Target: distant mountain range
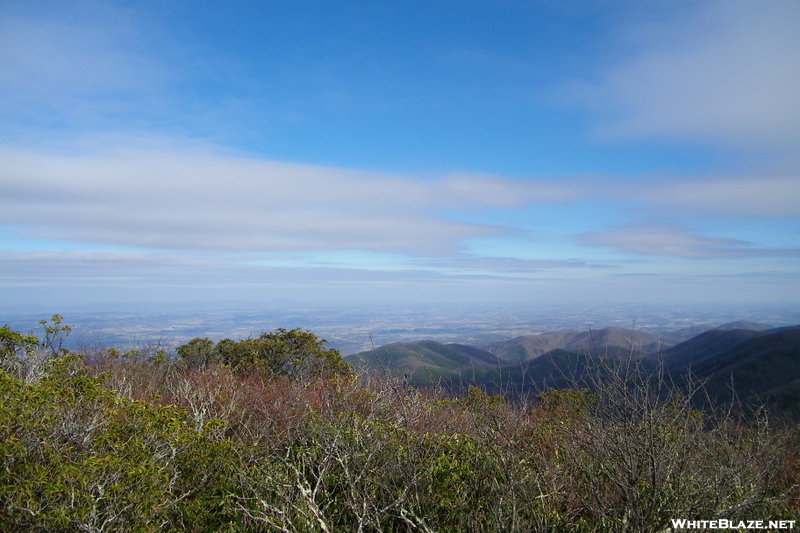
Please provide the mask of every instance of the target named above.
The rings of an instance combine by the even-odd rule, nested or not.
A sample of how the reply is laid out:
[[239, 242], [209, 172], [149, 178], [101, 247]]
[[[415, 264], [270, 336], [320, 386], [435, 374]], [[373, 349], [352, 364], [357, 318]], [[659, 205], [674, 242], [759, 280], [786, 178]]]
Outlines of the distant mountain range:
[[577, 353], [582, 353], [614, 358], [627, 355], [633, 352], [645, 354], [657, 353], [664, 345], [659, 339], [650, 334], [635, 330], [611, 327], [594, 331], [577, 332], [571, 331], [522, 336], [503, 342], [495, 343], [485, 347], [486, 351], [495, 355], [502, 361], [509, 363], [516, 363], [528, 361], [556, 349]]
[[689, 372], [705, 385], [707, 395], [718, 403], [731, 400], [731, 383], [740, 400], [768, 402], [790, 412], [800, 413], [800, 326], [774, 329], [771, 325], [737, 321], [714, 328], [702, 325], [655, 336], [641, 331], [611, 327], [593, 331], [564, 331], [522, 336], [478, 348], [461, 344], [443, 344], [433, 341], [399, 342], [349, 356], [345, 359], [357, 368], [389, 372], [403, 376], [410, 386], [438, 384], [455, 388], [476, 384], [490, 390], [519, 391], [534, 391], [552, 387], [564, 387], [601, 361], [612, 362], [631, 357], [647, 367], [654, 369], [660, 360], [666, 371], [678, 381]]

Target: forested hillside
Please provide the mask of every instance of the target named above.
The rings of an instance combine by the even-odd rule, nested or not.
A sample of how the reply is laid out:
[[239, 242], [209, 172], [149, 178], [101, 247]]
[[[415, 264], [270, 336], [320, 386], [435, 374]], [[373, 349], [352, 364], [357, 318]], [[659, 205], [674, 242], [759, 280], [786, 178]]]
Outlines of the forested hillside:
[[[535, 394], [548, 388], [591, 387], [592, 375], [602, 368], [614, 367], [631, 358], [645, 370], [654, 372], [660, 368], [677, 386], [699, 379], [706, 383], [706, 392], [714, 397], [715, 404], [730, 404], [736, 400], [756, 409], [767, 404], [780, 416], [800, 419], [800, 348], [794, 339], [800, 331], [799, 327], [773, 328], [765, 324], [737, 321], [714, 328], [704, 326], [683, 329], [657, 337], [641, 331], [611, 327], [594, 331], [563, 331], [523, 336], [477, 348], [455, 344], [444, 345], [431, 341], [392, 344], [345, 358], [358, 369], [389, 371], [401, 376], [409, 385], [424, 386], [436, 383], [450, 391], [463, 391], [473, 384], [490, 393], [501, 393], [513, 397]], [[698, 334], [673, 346], [663, 340], [683, 338], [690, 332]]]

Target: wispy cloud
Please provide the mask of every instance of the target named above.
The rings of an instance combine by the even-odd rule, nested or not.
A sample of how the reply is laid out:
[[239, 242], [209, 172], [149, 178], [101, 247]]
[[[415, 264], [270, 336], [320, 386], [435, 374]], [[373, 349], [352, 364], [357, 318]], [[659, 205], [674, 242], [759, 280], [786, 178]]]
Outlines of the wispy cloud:
[[674, 226], [631, 225], [619, 229], [602, 232], [588, 232], [578, 236], [579, 240], [588, 244], [615, 248], [628, 253], [649, 256], [663, 256], [693, 259], [720, 259], [766, 257], [800, 257], [800, 248], [792, 249], [769, 249], [754, 247], [751, 243], [737, 239], [709, 237], [689, 232]]
[[55, 6], [47, 13], [28, 14], [24, 10], [8, 8], [0, 19], [0, 104], [3, 108], [2, 116], [16, 125], [47, 124], [94, 126], [108, 123], [135, 112], [142, 116], [143, 111], [153, 112], [162, 102], [166, 82], [175, 78], [164, 62], [155, 60], [141, 50], [148, 39], [132, 21], [125, 19], [126, 10], [115, 10], [97, 3], [70, 10], [67, 5]]
[[647, 204], [663, 207], [673, 214], [690, 214], [694, 216], [753, 217], [796, 217], [800, 215], [800, 174], [790, 175], [767, 175], [735, 176], [714, 176], [691, 179], [674, 179], [655, 180], [634, 184], [628, 184], [621, 193], [624, 197]]
[[[639, 225], [620, 232], [586, 234], [581, 242], [609, 245], [647, 255], [665, 253], [684, 257], [715, 256], [746, 256], [745, 243], [695, 236], [653, 226], [648, 218], [659, 213], [674, 217], [749, 217], [762, 218], [799, 216], [800, 176], [753, 176], [644, 179], [597, 175], [548, 179], [522, 179], [482, 174], [449, 174], [423, 177], [287, 163], [224, 153], [218, 146], [170, 146], [153, 140], [136, 148], [86, 148], [84, 155], [64, 155], [0, 147], [0, 222], [26, 237], [155, 249], [257, 252], [348, 250], [401, 253], [433, 258], [466, 252], [464, 242], [472, 239], [529, 234], [531, 227], [519, 228], [508, 213], [535, 213], [538, 206], [601, 204], [612, 220], [622, 211], [638, 213]], [[494, 212], [490, 219], [471, 215]], [[651, 237], [659, 237], [659, 243], [648, 243]]]
[[573, 201], [582, 198], [586, 193], [585, 188], [576, 185], [575, 180], [513, 179], [495, 175], [458, 173], [448, 175], [435, 184], [438, 201], [443, 205], [477, 205], [481, 207], [508, 208], [516, 208], [535, 203], [552, 203]]
[[319, 250], [349, 249], [430, 253], [457, 249], [462, 239], [491, 235], [509, 231], [501, 226], [457, 221], [435, 213], [442, 211], [510, 207], [576, 196], [565, 184], [521, 181], [487, 176], [452, 175], [429, 179], [362, 171], [311, 166], [214, 154], [207, 151], [147, 149], [124, 149], [101, 155], [61, 156], [7, 149], [0, 151], [1, 222], [24, 228], [24, 233], [35, 237], [155, 248], [256, 251]]
[[269, 285], [283, 281], [370, 281], [413, 279], [439, 279], [442, 275], [429, 269], [406, 270], [401, 272], [375, 269], [369, 270], [338, 267], [317, 267], [280, 266], [255, 264], [238, 255], [202, 254], [187, 255], [168, 252], [134, 251], [73, 250], [69, 251], [36, 251], [30, 252], [0, 251], [0, 286], [17, 280], [28, 280], [34, 283], [92, 282], [99, 281], [136, 285], [152, 283], [177, 283], [189, 285], [228, 283], [235, 285]]
[[463, 254], [452, 258], [427, 261], [430, 265], [452, 269], [468, 269], [483, 270], [506, 273], [528, 273], [551, 269], [593, 268], [602, 267], [602, 265], [593, 265], [581, 260], [534, 260], [509, 257], [482, 257]]
[[800, 4], [792, 0], [774, 0], [756, 3], [745, 0], [718, 0], [694, 4], [681, 17], [662, 24], [636, 25], [625, 30], [629, 37], [629, 45], [638, 50], [634, 56], [607, 71], [595, 85], [585, 85], [579, 92], [606, 117], [598, 131], [600, 135], [614, 139], [648, 137], [730, 144], [737, 146], [796, 148], [800, 142], [800, 101], [792, 87], [800, 87], [800, 34], [797, 30], [797, 22], [800, 18]]

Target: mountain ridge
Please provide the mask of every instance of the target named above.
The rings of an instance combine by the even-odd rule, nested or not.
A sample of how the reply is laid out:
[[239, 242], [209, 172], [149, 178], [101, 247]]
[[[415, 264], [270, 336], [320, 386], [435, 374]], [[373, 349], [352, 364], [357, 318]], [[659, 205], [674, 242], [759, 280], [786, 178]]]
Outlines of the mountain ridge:
[[[761, 399], [780, 406], [782, 410], [800, 412], [800, 325], [774, 328], [765, 324], [736, 322], [707, 329], [687, 340], [670, 346], [660, 337], [641, 331], [611, 327], [598, 330], [549, 332], [536, 335], [524, 335], [478, 348], [458, 343], [443, 344], [430, 340], [394, 343], [346, 357], [356, 368], [401, 372], [409, 385], [419, 386], [438, 384], [462, 388], [468, 384], [475, 384], [496, 392], [528, 390], [540, 390], [545, 387], [568, 387], [574, 384], [569, 380], [595, 368], [631, 358], [652, 370], [661, 362], [665, 371], [678, 381], [690, 376], [705, 383], [709, 396], [718, 402], [730, 400], [730, 382], [735, 384], [742, 400], [751, 401]], [[736, 329], [733, 325], [741, 325], [746, 329]]]

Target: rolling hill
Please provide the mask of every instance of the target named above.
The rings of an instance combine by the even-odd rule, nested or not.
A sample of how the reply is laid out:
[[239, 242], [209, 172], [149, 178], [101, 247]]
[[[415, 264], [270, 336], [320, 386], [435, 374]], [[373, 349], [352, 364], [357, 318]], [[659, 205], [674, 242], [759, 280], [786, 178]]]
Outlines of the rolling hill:
[[358, 369], [383, 370], [403, 374], [410, 385], [426, 385], [434, 383], [446, 383], [471, 382], [485, 385], [507, 383], [521, 386], [545, 380], [563, 382], [561, 373], [575, 370], [566, 366], [568, 359], [605, 358], [616, 359], [630, 355], [645, 356], [655, 354], [663, 344], [653, 335], [633, 330], [610, 327], [595, 331], [577, 332], [572, 331], [523, 336], [487, 346], [483, 350], [460, 344], [443, 344], [433, 341], [401, 342], [389, 344], [376, 349], [351, 355], [345, 359]]
[[650, 334], [635, 330], [612, 327], [608, 327], [600, 330], [579, 332], [569, 331], [522, 336], [506, 341], [485, 346], [486, 351], [495, 355], [502, 361], [508, 363], [517, 363], [531, 360], [543, 354], [557, 349], [580, 354], [590, 354], [601, 357], [618, 358], [632, 354], [640, 355], [657, 353], [661, 348], [662, 344], [658, 338]]
[[425, 341], [392, 343], [373, 350], [351, 355], [344, 359], [358, 369], [384, 370], [404, 374], [411, 385], [427, 385], [441, 381], [448, 381], [467, 379], [482, 381], [490, 371], [498, 366], [498, 358], [491, 353], [469, 346], [458, 344], [443, 344], [433, 341]]
[[541, 355], [556, 349], [562, 349], [580, 333], [572, 331], [556, 332], [535, 335], [528, 335], [517, 337], [513, 339], [492, 344], [483, 348], [488, 352], [496, 356], [498, 360], [506, 364], [515, 364], [532, 360]]
[[[488, 391], [509, 393], [541, 390], [545, 387], [566, 387], [571, 385], [571, 380], [584, 374], [602, 360], [611, 365], [631, 354], [642, 364], [652, 368], [661, 359], [665, 368], [675, 379], [690, 373], [704, 383], [709, 396], [717, 402], [729, 402], [731, 382], [735, 386], [739, 398], [745, 401], [765, 400], [788, 412], [800, 414], [800, 326], [771, 329], [764, 324], [736, 322], [709, 329], [699, 325], [700, 334], [671, 347], [657, 337], [644, 332], [611, 327], [589, 332], [566, 331], [523, 336], [489, 345], [481, 349], [461, 344], [442, 344], [434, 341], [398, 342], [349, 356], [345, 359], [357, 368], [392, 372], [403, 376], [410, 385], [442, 384], [454, 389], [477, 383]], [[692, 328], [677, 331], [679, 337]]]

